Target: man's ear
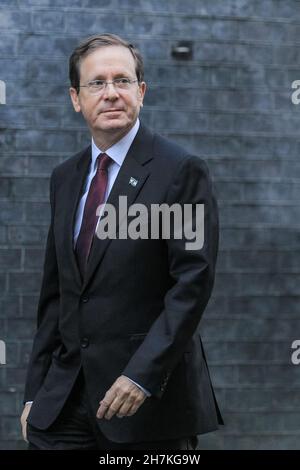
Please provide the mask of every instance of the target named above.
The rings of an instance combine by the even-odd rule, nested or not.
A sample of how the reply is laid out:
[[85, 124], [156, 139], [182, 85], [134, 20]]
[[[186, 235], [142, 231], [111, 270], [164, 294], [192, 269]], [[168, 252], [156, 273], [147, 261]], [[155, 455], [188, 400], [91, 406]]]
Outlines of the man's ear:
[[74, 109], [76, 112], [80, 112], [81, 110], [78, 94], [75, 88], [71, 87], [69, 90], [70, 95]]
[[139, 106], [143, 107], [143, 101], [146, 90], [147, 87], [145, 82], [141, 82], [139, 86], [139, 91], [141, 103], [141, 105]]

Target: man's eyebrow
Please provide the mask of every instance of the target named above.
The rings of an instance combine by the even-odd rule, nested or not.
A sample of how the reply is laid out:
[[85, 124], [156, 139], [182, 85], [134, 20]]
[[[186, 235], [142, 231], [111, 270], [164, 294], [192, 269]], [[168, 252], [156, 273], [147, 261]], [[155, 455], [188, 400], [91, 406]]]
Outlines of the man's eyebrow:
[[[129, 78], [129, 74], [124, 72], [119, 72], [115, 74], [113, 74], [113, 78]], [[101, 80], [106, 80], [107, 78], [102, 74], [98, 74], [92, 79], [88, 81]]]

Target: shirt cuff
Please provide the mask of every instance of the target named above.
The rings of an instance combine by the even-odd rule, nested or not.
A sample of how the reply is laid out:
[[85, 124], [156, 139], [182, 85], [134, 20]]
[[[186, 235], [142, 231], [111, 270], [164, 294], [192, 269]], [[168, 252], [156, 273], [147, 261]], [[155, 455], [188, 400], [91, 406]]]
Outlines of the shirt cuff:
[[128, 377], [126, 376], [129, 380], [142, 390], [146, 395], [148, 397], [152, 396], [151, 395], [151, 393], [140, 385]]

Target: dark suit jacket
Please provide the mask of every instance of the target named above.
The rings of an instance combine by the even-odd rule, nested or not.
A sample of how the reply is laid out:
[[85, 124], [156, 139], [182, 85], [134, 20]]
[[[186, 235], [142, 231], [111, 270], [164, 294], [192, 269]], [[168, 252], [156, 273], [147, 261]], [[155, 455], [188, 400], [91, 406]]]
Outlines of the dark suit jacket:
[[[81, 279], [73, 248], [73, 228], [76, 211], [88, 170], [91, 154], [90, 147], [69, 159], [54, 169], [50, 183], [51, 219], [46, 249], [43, 278], [38, 309], [38, 328], [35, 336], [26, 384], [25, 401], [34, 400], [27, 422], [38, 428], [47, 429], [59, 414], [82, 366], [91, 403], [95, 414], [105, 393], [119, 376], [124, 374], [150, 391], [153, 395], [146, 400], [134, 416], [130, 417], [98, 420], [99, 426], [108, 439], [118, 442], [129, 442], [175, 438], [213, 431], [222, 420], [214, 396], [198, 329], [199, 323], [213, 288], [218, 242], [218, 223], [217, 208], [206, 165], [202, 160], [189, 154], [182, 148], [141, 126], [121, 168], [107, 202], [117, 205], [119, 195], [128, 195], [128, 205], [141, 202], [150, 208], [150, 204], [205, 203], [205, 241], [202, 249], [189, 251], [185, 249], [185, 239], [94, 240], [85, 278]], [[139, 181], [136, 186], [129, 185], [130, 176]]]

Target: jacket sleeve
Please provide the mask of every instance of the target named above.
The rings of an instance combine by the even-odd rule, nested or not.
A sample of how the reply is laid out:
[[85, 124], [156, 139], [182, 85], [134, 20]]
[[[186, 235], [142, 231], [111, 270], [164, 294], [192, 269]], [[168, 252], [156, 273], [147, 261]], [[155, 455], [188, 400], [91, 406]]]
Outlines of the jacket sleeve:
[[186, 238], [184, 230], [182, 238], [171, 237], [167, 240], [169, 273], [173, 281], [172, 286], [166, 293], [164, 300], [164, 308], [152, 325], [145, 339], [129, 361], [122, 373], [143, 386], [158, 398], [162, 396], [171, 373], [179, 361], [189, 341], [195, 332], [210, 297], [214, 283], [215, 269], [218, 247], [218, 211], [207, 166], [200, 158], [192, 156], [185, 159], [179, 167], [167, 194], [166, 202], [169, 206], [178, 202], [183, 209], [183, 204], [190, 204], [192, 208], [192, 226], [196, 228], [197, 218], [196, 206], [204, 204], [204, 242], [202, 247], [187, 250], [185, 244], [192, 241]]
[[60, 342], [58, 327], [59, 297], [59, 283], [57, 261], [53, 230], [53, 223], [55, 207], [54, 200], [54, 173], [52, 173], [50, 181], [51, 222], [49, 228], [44, 259], [43, 276], [38, 305], [37, 320], [37, 330], [35, 336], [27, 373], [27, 377], [25, 387], [24, 402], [32, 401], [39, 390], [47, 373], [51, 363], [52, 353]]

